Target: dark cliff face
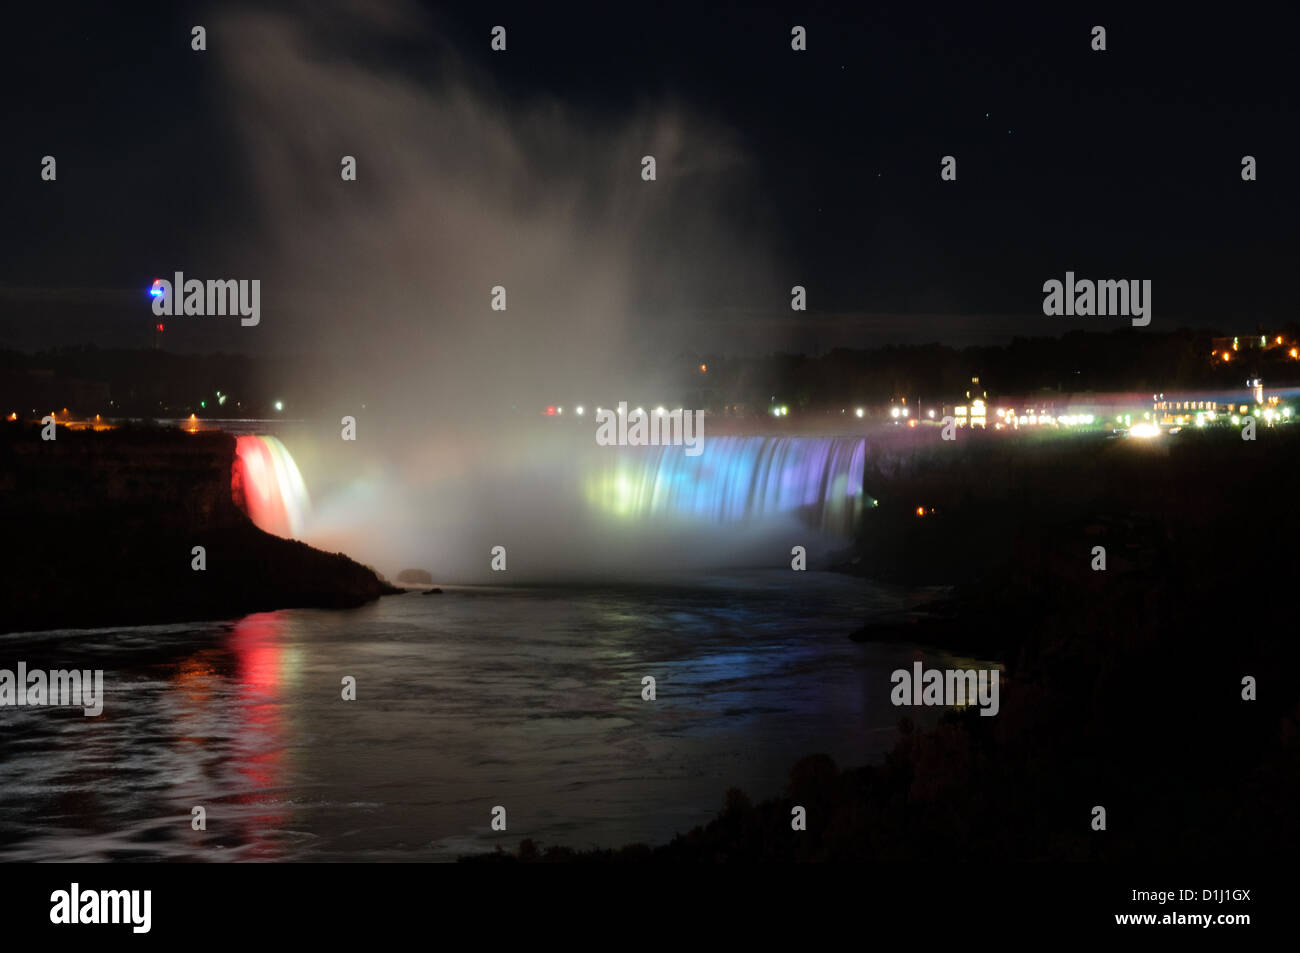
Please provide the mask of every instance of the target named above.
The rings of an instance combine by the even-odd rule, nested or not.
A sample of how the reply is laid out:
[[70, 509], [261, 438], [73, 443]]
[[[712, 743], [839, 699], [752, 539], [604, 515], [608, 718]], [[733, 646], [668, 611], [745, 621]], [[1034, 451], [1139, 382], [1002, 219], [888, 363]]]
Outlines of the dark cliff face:
[[[236, 438], [226, 434], [122, 429], [102, 433], [59, 431], [55, 441], [41, 441], [38, 428], [12, 423], [0, 429], [0, 519], [6, 530], [0, 553], [0, 631], [213, 619], [294, 606], [344, 607], [360, 605], [390, 590], [372, 571], [339, 554], [328, 554], [257, 530], [231, 497]], [[195, 546], [204, 548], [205, 570], [193, 569]]]
[[26, 429], [12, 431], [0, 446], [0, 508], [7, 512], [15, 508], [56, 521], [93, 515], [110, 509], [126, 529], [127, 524], [165, 523], [173, 529], [226, 528], [237, 525], [242, 515], [231, 499], [231, 473], [236, 439], [228, 434], [151, 430], [123, 430], [95, 433], [85, 431], [73, 432], [60, 428], [56, 440], [42, 442], [37, 431]]

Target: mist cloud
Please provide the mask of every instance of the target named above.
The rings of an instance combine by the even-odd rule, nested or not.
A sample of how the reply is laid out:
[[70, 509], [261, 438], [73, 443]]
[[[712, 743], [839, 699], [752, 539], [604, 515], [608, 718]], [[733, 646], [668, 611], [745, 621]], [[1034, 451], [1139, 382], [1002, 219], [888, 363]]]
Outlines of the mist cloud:
[[[722, 123], [696, 114], [683, 102], [631, 108], [616, 115], [580, 112], [541, 91], [520, 96], [449, 43], [424, 14], [405, 4], [313, 4], [307, 17], [241, 11], [216, 30], [231, 121], [255, 188], [260, 218], [244, 229], [249, 276], [262, 279], [265, 346], [317, 355], [287, 387], [305, 395], [321, 420], [312, 436], [285, 439], [298, 459], [317, 505], [309, 540], [354, 554], [391, 573], [403, 564], [430, 565], [445, 578], [480, 576], [490, 544], [509, 543], [536, 572], [611, 563], [612, 552], [645, 559], [645, 540], [604, 537], [582, 521], [584, 431], [551, 441], [538, 415], [548, 403], [612, 403], [657, 392], [665, 369], [698, 344], [671, 312], [772, 273], [758, 235], [737, 233], [723, 210], [743, 195], [752, 170], [741, 145]], [[359, 435], [355, 445], [338, 440], [338, 412], [356, 416]], [[499, 284], [507, 290], [507, 311], [490, 310], [490, 290]], [[658, 181], [641, 180], [641, 156], [656, 158]], [[357, 182], [340, 179], [340, 159], [356, 157]]]

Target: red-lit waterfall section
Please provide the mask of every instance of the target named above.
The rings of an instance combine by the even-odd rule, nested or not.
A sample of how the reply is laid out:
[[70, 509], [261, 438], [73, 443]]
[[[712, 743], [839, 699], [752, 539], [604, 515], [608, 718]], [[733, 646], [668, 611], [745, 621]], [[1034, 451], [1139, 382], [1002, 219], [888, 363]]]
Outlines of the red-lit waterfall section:
[[290, 453], [281, 441], [274, 437], [246, 435], [237, 437], [236, 460], [232, 475], [232, 493], [236, 504], [243, 508], [255, 525], [267, 532], [286, 538], [300, 538], [310, 502], [303, 479]]

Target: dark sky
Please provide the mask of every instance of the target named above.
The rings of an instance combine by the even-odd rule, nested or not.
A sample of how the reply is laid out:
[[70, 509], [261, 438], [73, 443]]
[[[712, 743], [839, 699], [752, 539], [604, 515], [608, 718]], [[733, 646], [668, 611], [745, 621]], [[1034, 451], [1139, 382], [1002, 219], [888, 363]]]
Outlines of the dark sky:
[[[669, 102], [726, 133], [745, 158], [746, 176], [720, 198], [717, 213], [733, 233], [759, 236], [772, 262], [754, 282], [732, 272], [715, 284], [692, 282], [688, 301], [665, 284], [639, 295], [643, 320], [699, 329], [702, 343], [734, 341], [745, 327], [763, 328], [762, 341], [797, 350], [891, 342], [995, 343], [1013, 334], [1060, 334], [1067, 325], [1041, 315], [1042, 283], [1071, 269], [1083, 277], [1152, 279], [1155, 331], [1191, 324], [1246, 330], [1296, 319], [1292, 288], [1297, 256], [1297, 14], [1224, 7], [1213, 19], [1192, 5], [1161, 14], [1133, 12], [1128, 4], [1037, 4], [1037, 9], [984, 13], [973, 4], [656, 3], [645, 4], [420, 4], [430, 29], [355, 46], [359, 65], [435, 88], [446, 79], [450, 48], [486, 86], [482, 101], [507, 111], [554, 99], [596, 129]], [[207, 277], [242, 265], [239, 249], [258, 247], [259, 195], [247, 176], [249, 142], [233, 133], [241, 106], [218, 79], [224, 49], [190, 52], [190, 25], [218, 26], [236, 4], [42, 4], [5, 15], [0, 165], [0, 346], [28, 348], [81, 342], [141, 346], [146, 283], [183, 262], [201, 261]], [[283, 6], [346, 57], [352, 37], [315, 4]], [[240, 349], [250, 338], [192, 336], [172, 340], [172, 347]], [[791, 314], [786, 289], [797, 282], [809, 288], [809, 315]], [[489, 51], [489, 30], [498, 22], [508, 28], [508, 54]], [[39, 181], [40, 157], [58, 157], [58, 183]], [[1243, 183], [1239, 164], [1246, 153], [1257, 157], [1259, 181]], [[940, 156], [957, 157], [958, 181], [940, 182]], [[790, 51], [790, 27], [808, 28], [808, 52]], [[1089, 49], [1094, 24], [1107, 27], [1107, 51]]]

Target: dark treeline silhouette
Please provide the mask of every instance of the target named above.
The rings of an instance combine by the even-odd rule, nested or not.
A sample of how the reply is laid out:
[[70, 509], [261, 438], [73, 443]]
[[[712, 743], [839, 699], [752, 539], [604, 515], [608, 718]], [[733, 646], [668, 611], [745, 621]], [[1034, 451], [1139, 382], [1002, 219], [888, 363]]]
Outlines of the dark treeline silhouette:
[[[1060, 337], [1018, 338], [1005, 345], [957, 349], [940, 344], [854, 349], [838, 348], [821, 355], [781, 354], [742, 359], [696, 353], [642, 355], [627, 369], [630, 382], [644, 375], [660, 383], [662, 400], [718, 411], [727, 405], [742, 404], [752, 413], [764, 413], [773, 401], [797, 410], [837, 412], [852, 405], [877, 405], [899, 396], [936, 402], [958, 397], [976, 376], [991, 395], [1027, 395], [1047, 390], [1059, 393], [1155, 392], [1183, 388], [1241, 388], [1246, 378], [1263, 377], [1271, 387], [1300, 381], [1300, 362], [1288, 353], [1300, 343], [1300, 324], [1261, 329], [1271, 347], [1253, 348], [1254, 338], [1242, 338], [1242, 347], [1227, 363], [1213, 356], [1215, 330], [1157, 332], [1129, 327], [1107, 332], [1072, 331]], [[216, 391], [230, 396], [220, 413], [234, 417], [263, 415], [280, 399], [303, 415], [343, 402], [373, 399], [338, 370], [348, 366], [347, 357], [259, 356], [71, 347], [37, 352], [0, 351], [0, 405], [6, 412], [69, 406], [73, 413], [160, 414], [214, 413]], [[619, 395], [593, 395], [587, 399], [618, 399]], [[566, 391], [562, 381], [556, 384], [558, 396]], [[1272, 346], [1279, 335], [1287, 346]]]
[[[43, 413], [68, 407], [73, 414], [136, 415], [175, 416], [203, 410], [201, 401], [231, 417], [263, 415], [278, 397], [274, 392], [276, 381], [285, 380], [287, 365], [279, 360], [224, 353], [183, 355], [148, 349], [105, 349], [81, 346], [31, 353], [0, 351], [0, 407], [26, 416], [33, 410]], [[225, 405], [218, 404], [217, 391], [230, 396]]]
[[710, 360], [711, 392], [727, 400], [764, 408], [774, 399], [793, 408], [836, 410], [856, 404], [878, 404], [896, 397], [919, 398], [933, 402], [958, 397], [969, 387], [971, 378], [977, 376], [990, 395], [1027, 395], [1046, 390], [1061, 393], [1154, 392], [1185, 388], [1241, 387], [1246, 377], [1262, 377], [1274, 385], [1300, 380], [1300, 362], [1288, 354], [1300, 341], [1300, 325], [1292, 323], [1284, 327], [1263, 329], [1271, 346], [1280, 335], [1288, 346], [1258, 350], [1250, 347], [1251, 339], [1242, 338], [1242, 347], [1227, 363], [1213, 356], [1216, 330], [1185, 330], [1163, 333], [1129, 327], [1107, 333], [1074, 331], [1057, 338], [1018, 338], [1006, 345], [956, 349], [939, 344], [861, 349], [835, 349], [816, 357], [789, 354], [744, 361]]

